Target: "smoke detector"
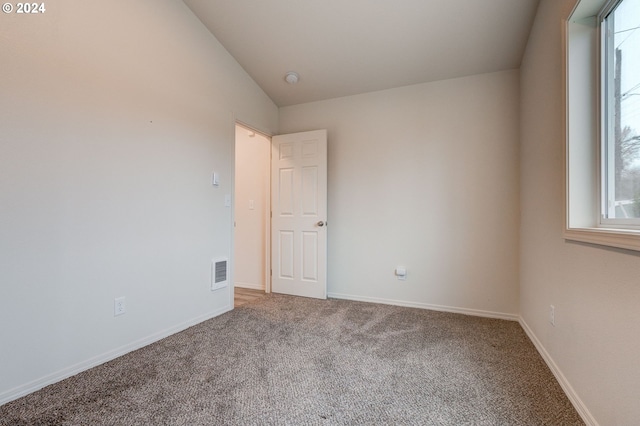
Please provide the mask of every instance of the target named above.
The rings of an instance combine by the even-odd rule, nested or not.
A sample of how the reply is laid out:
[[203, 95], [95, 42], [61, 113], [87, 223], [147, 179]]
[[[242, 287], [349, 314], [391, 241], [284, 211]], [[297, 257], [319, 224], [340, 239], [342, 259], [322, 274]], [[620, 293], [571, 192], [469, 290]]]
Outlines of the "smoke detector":
[[299, 80], [299, 76], [296, 72], [290, 71], [292, 72], [287, 72], [285, 76], [285, 81], [290, 84], [296, 84]]

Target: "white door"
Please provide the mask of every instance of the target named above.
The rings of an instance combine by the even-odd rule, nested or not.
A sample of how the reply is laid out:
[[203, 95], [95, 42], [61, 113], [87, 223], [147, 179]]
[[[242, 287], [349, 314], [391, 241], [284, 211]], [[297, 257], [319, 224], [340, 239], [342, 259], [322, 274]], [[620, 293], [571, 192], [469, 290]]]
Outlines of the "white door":
[[272, 292], [325, 299], [327, 294], [326, 276], [327, 264], [327, 133], [326, 129], [272, 137], [272, 235]]

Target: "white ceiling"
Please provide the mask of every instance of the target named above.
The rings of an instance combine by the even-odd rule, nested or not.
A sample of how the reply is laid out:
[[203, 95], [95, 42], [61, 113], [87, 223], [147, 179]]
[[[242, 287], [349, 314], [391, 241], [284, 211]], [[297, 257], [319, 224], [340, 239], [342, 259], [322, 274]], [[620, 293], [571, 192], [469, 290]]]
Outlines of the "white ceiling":
[[[285, 106], [426, 82], [515, 68], [519, 67], [539, 0], [183, 0], [195, 14], [278, 106]], [[297, 71], [301, 78], [297, 85], [289, 85], [283, 80], [286, 71]]]

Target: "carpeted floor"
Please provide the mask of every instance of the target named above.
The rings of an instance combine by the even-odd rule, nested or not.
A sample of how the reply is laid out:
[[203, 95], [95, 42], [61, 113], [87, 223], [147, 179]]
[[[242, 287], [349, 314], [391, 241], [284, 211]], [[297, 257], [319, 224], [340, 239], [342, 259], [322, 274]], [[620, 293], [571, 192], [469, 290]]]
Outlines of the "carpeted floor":
[[316, 300], [271, 294], [151, 345], [0, 407], [0, 425], [456, 425], [579, 425], [583, 423], [518, 323], [424, 310], [339, 300]]

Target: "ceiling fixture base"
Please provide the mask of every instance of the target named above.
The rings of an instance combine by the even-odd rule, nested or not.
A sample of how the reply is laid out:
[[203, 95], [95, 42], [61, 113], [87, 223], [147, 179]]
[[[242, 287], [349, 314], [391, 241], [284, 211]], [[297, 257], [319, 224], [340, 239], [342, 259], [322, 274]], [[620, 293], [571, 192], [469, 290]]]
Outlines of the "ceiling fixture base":
[[296, 72], [290, 71], [292, 72], [287, 72], [285, 76], [285, 81], [290, 84], [296, 84], [299, 80], [299, 76]]

